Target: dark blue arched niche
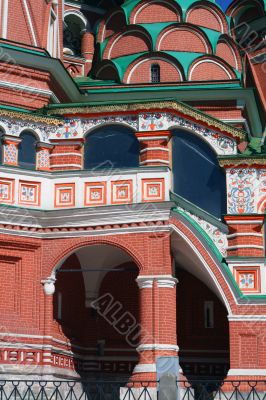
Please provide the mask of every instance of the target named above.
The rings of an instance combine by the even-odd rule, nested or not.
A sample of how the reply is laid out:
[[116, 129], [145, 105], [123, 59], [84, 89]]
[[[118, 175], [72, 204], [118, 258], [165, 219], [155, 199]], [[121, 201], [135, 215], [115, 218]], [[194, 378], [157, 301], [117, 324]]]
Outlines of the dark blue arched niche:
[[19, 166], [20, 166], [27, 169], [35, 169], [36, 167], [36, 144], [37, 140], [34, 134], [30, 132], [26, 131], [25, 130], [20, 136], [21, 141], [18, 148], [18, 162]]
[[200, 138], [186, 131], [176, 129], [173, 132], [173, 176], [174, 192], [211, 214], [219, 218], [226, 212], [226, 178], [223, 170], [219, 167], [216, 155], [209, 145]]
[[5, 133], [4, 129], [0, 127], [0, 164], [4, 163], [3, 162], [3, 138], [5, 134]]
[[106, 125], [108, 126], [103, 126], [95, 130], [86, 137], [84, 152], [84, 169], [90, 169], [133, 168], [139, 166], [139, 142], [131, 129], [120, 125]]

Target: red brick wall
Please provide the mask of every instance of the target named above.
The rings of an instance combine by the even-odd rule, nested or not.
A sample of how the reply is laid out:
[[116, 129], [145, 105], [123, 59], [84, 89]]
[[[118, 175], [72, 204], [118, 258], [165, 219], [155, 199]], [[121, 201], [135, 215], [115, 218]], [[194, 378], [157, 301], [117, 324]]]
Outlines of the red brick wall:
[[[158, 42], [158, 46], [159, 46], [158, 50], [180, 51], [197, 52], [202, 53], [206, 53], [205, 41], [203, 38], [199, 37], [193, 32], [192, 32], [187, 29], [178, 28], [173, 31], [172, 30], [167, 34], [163, 34], [159, 36]], [[160, 41], [160, 37], [164, 35], [164, 38]]]
[[[132, 32], [129, 32], [122, 34], [118, 40], [111, 40], [108, 44], [104, 52], [103, 56], [104, 60], [106, 58], [110, 59], [136, 53], [136, 48], [138, 52], [144, 52], [149, 51], [150, 47], [150, 41], [145, 35], [140, 32], [135, 31], [134, 32], [132, 28]], [[109, 52], [111, 48], [110, 57]]]
[[[224, 80], [228, 80], [230, 79], [228, 75], [221, 66], [216, 64], [220, 62], [216, 61], [214, 62], [216, 63], [210, 62], [205, 61], [200, 64], [196, 65], [196, 66], [193, 70], [190, 80], [195, 81], [211, 81]], [[192, 70], [193, 66], [193, 64], [190, 69], [190, 71]], [[229, 74], [232, 76], [233, 72]]]
[[129, 70], [125, 74], [124, 79], [124, 83], [148, 83], [151, 82], [151, 68], [152, 64], [158, 64], [160, 67], [160, 82], [180, 82], [180, 76], [178, 71], [176, 67], [172, 65], [167, 61], [154, 59], [155, 60], [146, 60], [136, 67], [133, 72], [130, 78], [130, 81], [128, 82], [128, 77], [133, 67], [132, 65]]
[[187, 22], [194, 24], [194, 25], [206, 27], [214, 30], [221, 31], [221, 25], [219, 21], [219, 17], [215, 15], [212, 11], [206, 8], [196, 7], [192, 9], [194, 10], [189, 11], [189, 14], [187, 18]]
[[241, 71], [241, 63], [236, 61], [240, 61], [232, 48], [226, 43], [222, 42], [221, 42], [217, 44], [216, 55], [221, 58], [234, 68], [238, 69], [238, 67]]
[[160, 1], [149, 5], [148, 1], [146, 6], [139, 11], [138, 10], [142, 7], [143, 3], [137, 8], [135, 12], [133, 12], [130, 19], [131, 23], [135, 23], [138, 24], [142, 23], [163, 22], [176, 21], [180, 21], [180, 15], [178, 11], [176, 5], [175, 7], [170, 3], [169, 5], [165, 4], [160, 4]]

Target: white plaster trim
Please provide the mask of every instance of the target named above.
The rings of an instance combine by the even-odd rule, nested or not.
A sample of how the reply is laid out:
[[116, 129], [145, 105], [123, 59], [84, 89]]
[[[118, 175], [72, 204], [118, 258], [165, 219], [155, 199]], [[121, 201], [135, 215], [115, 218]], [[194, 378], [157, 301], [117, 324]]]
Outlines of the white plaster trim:
[[159, 288], [174, 288], [175, 286], [178, 282], [177, 278], [174, 277], [170, 275], [141, 275], [137, 277], [136, 281], [140, 289], [145, 288], [152, 288], [153, 286], [153, 282], [156, 281]]
[[140, 277], [137, 277], [136, 281], [138, 285], [139, 289], [153, 288], [151, 287], [153, 287], [153, 279], [148, 277], [144, 277], [138, 276]]
[[231, 369], [229, 370], [227, 375], [230, 376], [266, 376], [266, 369], [254, 369], [251, 368], [247, 369]]
[[227, 317], [229, 321], [240, 321], [238, 322], [247, 321], [266, 321], [266, 315], [228, 315], [228, 317]]
[[139, 352], [156, 350], [163, 351], [173, 351], [177, 352], [179, 351], [179, 347], [177, 345], [165, 344], [142, 344], [138, 346], [136, 350]]
[[176, 278], [172, 277], [170, 278], [158, 278], [156, 279], [157, 283], [157, 287], [160, 288], [171, 288], [171, 289], [175, 288], [175, 287], [178, 282], [178, 280]]
[[20, 84], [6, 81], [0, 81], [0, 87], [7, 87], [12, 89], [15, 90], [23, 91], [31, 93], [41, 94], [49, 97], [56, 103], [60, 103], [59, 99], [57, 97], [52, 91], [44, 89], [37, 88], [30, 86]]
[[260, 219], [256, 219], [252, 220], [233, 220], [227, 221], [227, 223], [228, 225], [237, 224], [249, 225], [250, 224], [261, 224], [262, 222], [262, 220]]
[[71, 155], [75, 156], [82, 157], [82, 154], [78, 153], [71, 152], [68, 152], [64, 153], [54, 153], [50, 155], [50, 158], [55, 157], [62, 156]]
[[[162, 135], [160, 136], [153, 137], [153, 136], [138, 137], [138, 140], [141, 141], [147, 141], [162, 140], [168, 140], [169, 138], [170, 137], [165, 135], [165, 136]], [[146, 133], [146, 131], [141, 131], [143, 132], [138, 132], [141, 133]]]
[[243, 233], [236, 233], [227, 235], [227, 238], [230, 239], [237, 237], [251, 236], [256, 237], [263, 237], [263, 234], [255, 233], [250, 233], [247, 232]]
[[203, 59], [205, 60], [201, 60], [194, 65], [191, 70], [189, 74], [188, 80], [191, 80], [192, 75], [195, 68], [201, 64], [204, 63], [211, 63], [216, 65], [222, 68], [229, 78], [229, 79], [233, 79], [232, 75], [229, 72], [223, 65], [218, 62], [214, 60], [208, 59]]
[[33, 39], [34, 45], [37, 46], [38, 46], [38, 44], [34, 29], [32, 22], [31, 16], [29, 10], [27, 2], [27, 0], [23, 0], [23, 2], [27, 17], [29, 25]]
[[20, 231], [2, 228], [0, 230], [0, 234], [6, 234], [14, 236], [28, 237], [45, 238], [68, 238], [81, 237], [98, 236], [102, 236], [123, 235], [129, 233], [140, 233], [169, 232], [169, 226], [154, 226], [154, 229], [150, 229], [152, 228], [148, 226], [146, 227], [142, 227], [138, 228], [134, 227], [130, 228], [108, 229], [103, 229], [99, 230], [91, 231], [86, 230], [82, 231], [65, 232], [65, 231], [54, 233], [36, 233], [29, 231]]
[[237, 245], [235, 246], [229, 246], [228, 245], [227, 250], [234, 250], [244, 248], [249, 248], [260, 249], [264, 249], [264, 246], [254, 245]]
[[81, 169], [82, 168], [81, 165], [75, 164], [59, 164], [54, 165], [50, 165], [51, 170], [52, 168], [65, 167], [77, 167]]
[[154, 363], [152, 364], [140, 364], [136, 365], [133, 371], [133, 374], [136, 373], [154, 372], [156, 372], [156, 364]]
[[144, 161], [140, 162], [140, 165], [144, 165], [148, 163], [153, 162], [153, 163], [155, 162], [162, 163], [168, 165], [169, 165], [169, 161], [158, 159], [151, 159]]
[[79, 18], [82, 22], [84, 26], [80, 29], [87, 29], [91, 27], [88, 24], [88, 20], [87, 20], [82, 12], [77, 10], [76, 10], [71, 9], [64, 12], [64, 18], [70, 15], [73, 15]]
[[169, 152], [169, 149], [161, 147], [149, 147], [151, 148], [146, 148], [141, 150], [140, 152], [141, 154], [149, 151], [157, 150], [162, 151]]
[[[9, 0], [4, 0], [3, 7], [2, 25], [2, 36], [5, 40], [7, 38], [7, 34], [8, 16], [8, 6]], [[0, 11], [2, 11], [1, 9]]]

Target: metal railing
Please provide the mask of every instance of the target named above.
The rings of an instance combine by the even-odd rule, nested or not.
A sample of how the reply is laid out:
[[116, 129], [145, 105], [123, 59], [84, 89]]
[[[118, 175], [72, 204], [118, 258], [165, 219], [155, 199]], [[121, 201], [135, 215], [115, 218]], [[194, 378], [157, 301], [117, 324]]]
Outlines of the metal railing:
[[4, 380], [0, 378], [0, 400], [155, 400], [159, 399], [170, 400], [176, 399], [177, 400], [266, 400], [266, 381], [207, 381], [179, 381], [175, 382], [176, 386], [174, 391], [169, 386], [169, 391], [164, 386], [164, 392], [160, 394], [160, 382], [153, 381], [145, 382], [116, 382], [84, 380], [85, 381], [72, 381], [18, 380]]

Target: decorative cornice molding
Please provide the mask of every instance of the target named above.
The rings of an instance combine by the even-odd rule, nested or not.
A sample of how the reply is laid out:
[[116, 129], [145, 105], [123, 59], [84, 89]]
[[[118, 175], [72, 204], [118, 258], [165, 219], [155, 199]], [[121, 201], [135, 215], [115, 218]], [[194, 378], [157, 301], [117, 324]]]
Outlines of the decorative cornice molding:
[[133, 374], [141, 373], [152, 372], [156, 373], [156, 364], [154, 363], [152, 364], [140, 364], [136, 365], [134, 369]]
[[92, 114], [113, 113], [146, 111], [147, 112], [155, 112], [159, 110], [171, 113], [180, 113], [184, 116], [188, 116], [211, 127], [216, 128], [226, 134], [235, 138], [242, 140], [246, 139], [246, 133], [240, 129], [232, 127], [210, 116], [204, 114], [182, 103], [171, 101], [162, 101], [160, 102], [152, 102], [133, 104], [125, 104], [102, 106], [90, 106], [86, 105], [77, 107], [72, 107], [52, 108], [47, 110], [48, 114], [68, 115], [83, 114]]
[[2, 116], [25, 121], [29, 121], [43, 124], [59, 126], [63, 124], [62, 120], [58, 119], [58, 118], [40, 115], [35, 114], [35, 115], [29, 113], [25, 113], [17, 111], [13, 111], [5, 109], [0, 108], [0, 116]]
[[218, 158], [219, 164], [221, 167], [226, 168], [234, 167], [249, 166], [257, 166], [255, 165], [262, 166], [266, 166], [266, 154], [265, 156], [257, 157], [244, 157], [246, 158], [241, 157], [231, 158]]
[[177, 352], [179, 351], [179, 347], [177, 345], [169, 344], [142, 344], [138, 346], [136, 350], [139, 352], [148, 351], [155, 351], [153, 350], [162, 351], [173, 351]]
[[178, 282], [178, 279], [170, 275], [141, 275], [137, 277], [136, 281], [140, 289], [148, 288], [152, 288], [154, 282], [158, 282], [157, 283], [158, 288], [174, 288]]

